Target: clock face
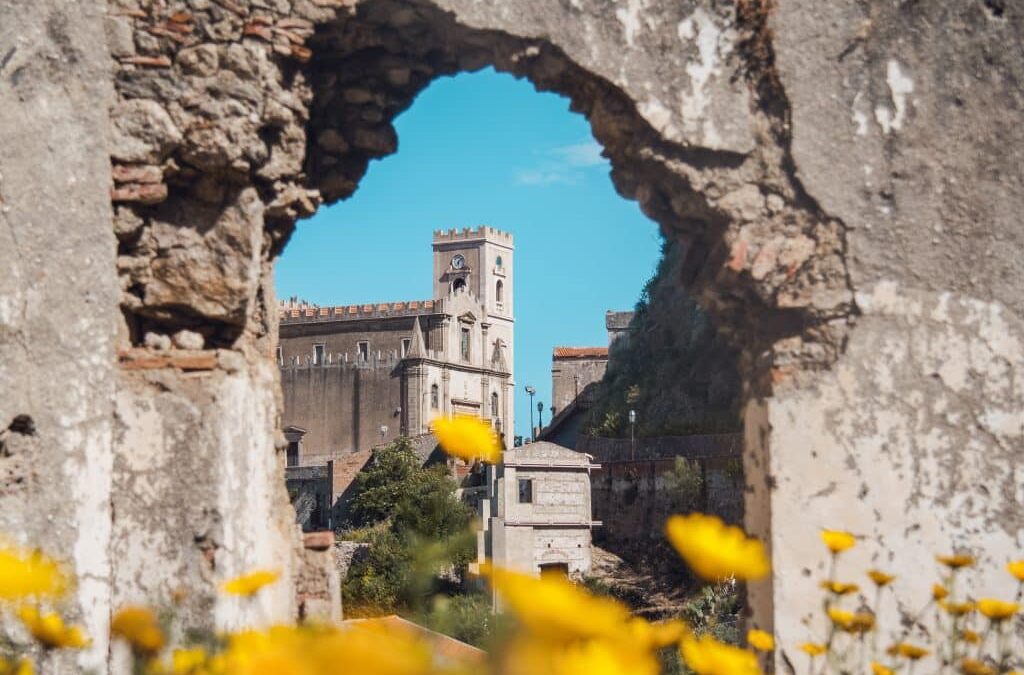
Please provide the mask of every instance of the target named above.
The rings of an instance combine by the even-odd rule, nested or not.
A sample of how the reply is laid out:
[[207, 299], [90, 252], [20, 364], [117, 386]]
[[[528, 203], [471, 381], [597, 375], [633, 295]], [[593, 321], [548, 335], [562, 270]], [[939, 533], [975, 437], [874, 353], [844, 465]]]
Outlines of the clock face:
[[452, 267], [458, 270], [464, 268], [465, 264], [465, 258], [460, 254], [453, 256], [451, 263]]

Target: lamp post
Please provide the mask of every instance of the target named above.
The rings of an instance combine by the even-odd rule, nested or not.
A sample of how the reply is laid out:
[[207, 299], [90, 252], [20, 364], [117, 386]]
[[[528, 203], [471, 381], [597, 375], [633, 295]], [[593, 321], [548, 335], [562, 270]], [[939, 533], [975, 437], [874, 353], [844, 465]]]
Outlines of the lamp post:
[[635, 410], [630, 409], [629, 414], [629, 419], [631, 430], [631, 460], [635, 460], [635, 430], [636, 414]]
[[538, 415], [538, 428], [543, 428], [542, 414], [544, 406], [543, 402], [538, 401], [537, 405]]
[[536, 392], [535, 388], [531, 386], [527, 385], [525, 388], [526, 393], [530, 396], [530, 404], [531, 426], [531, 432], [530, 436], [531, 440], [535, 440], [534, 426], [533, 421], [533, 398]]

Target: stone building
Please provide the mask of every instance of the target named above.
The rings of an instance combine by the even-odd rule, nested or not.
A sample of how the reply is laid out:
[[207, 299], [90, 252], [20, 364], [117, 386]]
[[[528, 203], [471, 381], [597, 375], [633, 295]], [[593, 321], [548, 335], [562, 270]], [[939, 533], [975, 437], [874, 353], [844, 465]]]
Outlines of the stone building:
[[634, 313], [630, 311], [609, 311], [605, 314], [605, 322], [608, 339], [608, 346], [582, 347], [555, 346], [552, 355], [552, 418], [548, 426], [541, 430], [539, 437], [573, 448], [583, 419], [583, 414], [599, 394], [599, 385], [605, 375], [613, 345], [628, 339], [629, 329]]
[[592, 518], [590, 472], [600, 466], [591, 463], [589, 456], [548, 442], [535, 442], [504, 451], [502, 463], [487, 467], [485, 493], [478, 503], [482, 525], [478, 535], [478, 561], [491, 560], [495, 565], [532, 573], [550, 570], [575, 575], [589, 572], [592, 560], [592, 528], [601, 524]]
[[282, 422], [288, 442], [287, 465], [318, 464], [405, 436], [427, 434], [430, 421], [437, 415], [465, 414], [490, 420], [509, 445], [514, 423], [513, 396], [513, 235], [484, 226], [474, 229], [439, 231], [433, 237], [434, 300], [323, 307], [292, 301], [281, 303], [277, 355], [284, 397]]

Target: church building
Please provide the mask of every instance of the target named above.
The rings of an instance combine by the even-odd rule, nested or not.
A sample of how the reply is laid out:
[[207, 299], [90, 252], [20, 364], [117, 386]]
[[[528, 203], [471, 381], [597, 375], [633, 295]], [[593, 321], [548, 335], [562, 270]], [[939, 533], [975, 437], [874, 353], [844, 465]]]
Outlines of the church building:
[[430, 420], [439, 415], [465, 414], [488, 419], [510, 448], [514, 426], [513, 395], [514, 391], [513, 236], [485, 225], [474, 229], [435, 231], [433, 237], [433, 299], [339, 306], [317, 306], [294, 300], [280, 303], [278, 360], [284, 397], [282, 424], [289, 445], [288, 466], [320, 465], [404, 436], [414, 437], [428, 433]]

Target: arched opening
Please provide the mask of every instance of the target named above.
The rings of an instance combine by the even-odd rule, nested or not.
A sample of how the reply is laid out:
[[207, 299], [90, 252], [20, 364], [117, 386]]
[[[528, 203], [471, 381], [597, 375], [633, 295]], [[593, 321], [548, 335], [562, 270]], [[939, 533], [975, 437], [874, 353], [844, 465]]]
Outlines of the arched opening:
[[[264, 103], [267, 111], [239, 117], [231, 133], [186, 111], [181, 113], [194, 132], [179, 142], [166, 200], [138, 202], [119, 209], [117, 222], [128, 341], [142, 347], [171, 341], [202, 346], [269, 354], [275, 311], [269, 286], [270, 267], [291, 235], [296, 219], [352, 194], [371, 160], [395, 152], [398, 140], [390, 123], [432, 79], [489, 65], [528, 79], [539, 89], [561, 93], [589, 120], [593, 133], [611, 160], [613, 181], [622, 195], [635, 200], [678, 246], [678, 276], [740, 351], [745, 395], [750, 402], [768, 396], [777, 381], [830, 364], [842, 347], [847, 320], [853, 313], [846, 276], [844, 229], [803, 192], [787, 156], [789, 123], [784, 113], [764, 102], [755, 112], [757, 133], [773, 135], [773, 143], [740, 142], [727, 134], [718, 142], [693, 136], [682, 119], [660, 103], [687, 93], [673, 89], [643, 93], [648, 76], [637, 72], [636, 85], [597, 63], [563, 34], [518, 28], [507, 30], [494, 15], [459, 21], [433, 4], [370, 0], [351, 10], [326, 9], [301, 25], [306, 47], [273, 46], [302, 58], [272, 65], [275, 98]], [[767, 420], [748, 421], [748, 528], [767, 536], [770, 476], [766, 452]], [[737, 86], [759, 92], [776, 86], [769, 66], [756, 59]], [[118, 85], [134, 99], [160, 87], [133, 79]], [[742, 49], [759, 49], [759, 25], [741, 23], [750, 41]], [[426, 350], [442, 338], [441, 327], [424, 324]], [[236, 135], [251, 135], [256, 149], [244, 157]], [[251, 35], [275, 34], [257, 23], [247, 29]], [[195, 249], [217, 254], [188, 257]], [[374, 306], [366, 312], [395, 311]], [[204, 68], [200, 59], [188, 67]]]
[[465, 292], [467, 287], [466, 282], [464, 278], [456, 278], [452, 283], [451, 289], [454, 294]]
[[498, 280], [495, 285], [495, 301], [498, 303], [504, 303], [504, 283], [502, 280]]

